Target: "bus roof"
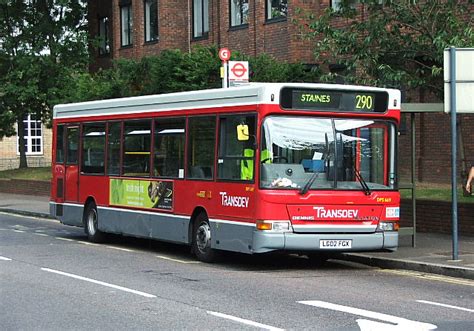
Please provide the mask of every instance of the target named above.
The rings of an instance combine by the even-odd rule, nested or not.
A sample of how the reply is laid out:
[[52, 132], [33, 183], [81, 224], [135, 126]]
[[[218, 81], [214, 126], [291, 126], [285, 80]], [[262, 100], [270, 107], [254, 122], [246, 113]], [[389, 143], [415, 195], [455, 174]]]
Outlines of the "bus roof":
[[386, 91], [389, 95], [389, 104], [391, 109], [400, 109], [400, 94], [399, 90], [351, 85], [327, 84], [301, 83], [250, 83], [241, 86], [223, 89], [223, 88], [144, 96], [121, 98], [56, 105], [53, 110], [53, 119], [59, 119], [127, 114], [178, 110], [236, 106], [254, 105], [263, 103], [268, 104], [280, 104], [280, 90], [284, 87], [289, 87], [339, 90], [372, 91]]

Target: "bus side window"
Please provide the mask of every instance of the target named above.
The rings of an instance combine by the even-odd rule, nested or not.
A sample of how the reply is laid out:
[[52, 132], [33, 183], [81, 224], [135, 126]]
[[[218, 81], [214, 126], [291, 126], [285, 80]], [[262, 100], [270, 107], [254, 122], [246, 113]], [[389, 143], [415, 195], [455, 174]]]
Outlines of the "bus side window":
[[64, 163], [64, 127], [63, 125], [59, 125], [57, 126], [56, 137], [56, 163]]
[[120, 170], [121, 140], [122, 122], [112, 122], [108, 124], [108, 145], [107, 154], [108, 152], [107, 161], [107, 173], [110, 175], [120, 175]]
[[187, 177], [194, 179], [212, 179], [214, 171], [215, 136], [216, 124], [216, 116], [201, 116], [199, 117], [190, 117], [188, 123], [188, 129], [189, 133], [188, 138], [188, 152]]
[[151, 137], [151, 120], [141, 120], [139, 121], [133, 121], [125, 122], [124, 129], [123, 174], [130, 176], [149, 176], [150, 172], [150, 159]]
[[81, 170], [83, 173], [94, 174], [104, 174], [105, 166], [105, 123], [87, 123], [83, 125], [82, 142], [82, 149]]
[[78, 156], [79, 134], [79, 127], [75, 126], [73, 127], [67, 127], [67, 135], [66, 139], [67, 139], [66, 143], [67, 151], [67, 156], [66, 161], [68, 165], [76, 165], [78, 161]]
[[156, 119], [155, 123], [154, 156], [154, 170], [153, 175], [157, 177], [165, 177], [178, 178], [180, 174], [184, 171], [184, 158], [185, 128], [185, 118], [169, 118], [167, 119]]
[[[255, 115], [244, 114], [243, 115], [220, 116], [219, 137], [218, 170], [218, 178], [226, 180], [238, 180], [251, 181], [254, 179], [256, 138], [255, 135]], [[245, 127], [249, 131], [244, 133], [246, 139], [239, 139], [238, 134], [238, 127]]]

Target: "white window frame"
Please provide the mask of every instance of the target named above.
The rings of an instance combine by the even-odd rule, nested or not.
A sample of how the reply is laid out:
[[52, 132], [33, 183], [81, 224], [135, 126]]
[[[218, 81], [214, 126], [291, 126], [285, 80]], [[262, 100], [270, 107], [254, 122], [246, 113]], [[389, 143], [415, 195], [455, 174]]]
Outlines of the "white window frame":
[[249, 15], [249, 1], [247, 0], [230, 0], [230, 26], [233, 27], [245, 26], [248, 25]]
[[278, 3], [278, 7], [281, 9], [284, 3], [286, 7], [286, 13], [285, 11], [284, 15], [273, 16], [273, 11], [272, 13], [273, 8], [272, 3], [274, 1], [270, 0], [267, 0], [266, 3], [266, 18], [267, 22], [269, 20], [282, 19], [286, 18], [288, 14], [287, 10], [287, 1], [283, 0], [279, 0]]
[[120, 7], [121, 37], [120, 35], [121, 43], [121, 47], [125, 47], [133, 45], [133, 15], [132, 4], [130, 3]]
[[209, 31], [209, 0], [193, 0], [193, 38], [199, 38], [206, 37]]
[[[27, 133], [24, 137], [26, 144], [26, 148], [25, 155], [32, 156], [43, 155], [44, 153], [43, 135], [44, 135], [43, 125], [41, 121], [35, 119], [29, 114], [26, 119], [23, 121], [25, 129]], [[40, 151], [33, 151], [33, 139], [39, 139], [39, 143]], [[40, 135], [32, 134], [31, 127], [33, 123], [35, 127], [35, 131], [39, 129], [40, 131]], [[19, 148], [19, 139], [18, 126], [17, 128], [17, 155], [20, 155]], [[34, 145], [37, 146], [39, 145]]]
[[[154, 42], [158, 40], [159, 38], [159, 31], [158, 26], [159, 22], [158, 13], [158, 0], [144, 0], [144, 12], [145, 42]], [[154, 9], [156, 10], [155, 15], [156, 13], [156, 21], [152, 23], [155, 24], [156, 24], [154, 33], [156, 32], [156, 36], [152, 34], [152, 25], [151, 17], [152, 19], [151, 11], [153, 8], [152, 4], [155, 4], [156, 6]]]

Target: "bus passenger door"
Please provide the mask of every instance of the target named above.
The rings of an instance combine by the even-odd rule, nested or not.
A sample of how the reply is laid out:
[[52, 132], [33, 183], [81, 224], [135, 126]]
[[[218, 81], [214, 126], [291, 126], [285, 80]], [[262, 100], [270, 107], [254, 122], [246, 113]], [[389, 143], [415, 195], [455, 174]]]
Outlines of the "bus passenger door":
[[64, 177], [64, 200], [71, 202], [77, 202], [78, 200], [79, 169], [78, 163], [79, 155], [79, 126], [68, 126], [66, 129], [66, 143], [66, 161]]

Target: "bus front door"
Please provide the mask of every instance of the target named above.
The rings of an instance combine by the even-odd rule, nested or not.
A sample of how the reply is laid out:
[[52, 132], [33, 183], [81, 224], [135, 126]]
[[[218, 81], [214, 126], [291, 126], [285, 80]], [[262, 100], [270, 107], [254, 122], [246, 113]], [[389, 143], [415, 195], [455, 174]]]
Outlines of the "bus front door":
[[68, 126], [66, 130], [66, 161], [64, 179], [64, 197], [65, 201], [74, 202], [78, 202], [78, 198], [79, 172], [79, 126]]

